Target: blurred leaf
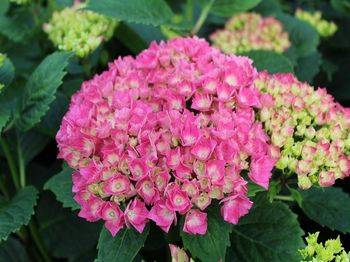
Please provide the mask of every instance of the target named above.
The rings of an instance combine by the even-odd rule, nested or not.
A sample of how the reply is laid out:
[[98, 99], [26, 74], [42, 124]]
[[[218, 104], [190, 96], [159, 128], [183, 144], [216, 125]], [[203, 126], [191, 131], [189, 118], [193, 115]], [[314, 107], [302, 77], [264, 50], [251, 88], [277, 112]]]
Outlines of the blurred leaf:
[[117, 233], [117, 234], [114, 238], [106, 228], [102, 229], [98, 243], [98, 253], [97, 262], [112, 261], [131, 261], [135, 258], [139, 251], [143, 246], [145, 242], [149, 232], [149, 225], [145, 227], [145, 228], [142, 234], [131, 228], [130, 229], [125, 227]]
[[10, 5], [9, 0], [1, 0], [0, 3], [0, 15], [2, 15], [6, 13]]
[[326, 188], [318, 188], [312, 187], [311, 189], [305, 190], [299, 190], [303, 198], [302, 207], [305, 214], [311, 219], [323, 226], [326, 226], [331, 229], [340, 231], [344, 233], [350, 233], [350, 199], [349, 195], [345, 193], [339, 188], [332, 187]]
[[11, 115], [11, 111], [8, 107], [4, 106], [0, 106], [0, 135], [1, 133], [3, 128], [5, 127], [9, 120]]
[[[261, 0], [216, 0], [213, 5], [210, 11], [212, 13], [216, 15], [227, 17], [229, 17], [236, 13], [241, 12], [243, 12], [253, 8], [261, 2]], [[203, 3], [201, 4], [206, 3], [206, 0], [202, 0], [199, 2]]]
[[289, 48], [293, 50], [288, 52], [293, 52], [299, 57], [305, 56], [313, 52], [315, 52], [319, 43], [319, 37], [317, 31], [307, 23], [293, 17], [289, 15], [279, 13], [275, 16], [283, 23], [285, 28], [288, 31], [292, 46]]
[[180, 234], [183, 242], [184, 248], [188, 250], [191, 254], [193, 258], [197, 258], [201, 261], [205, 262], [218, 261], [225, 259], [225, 255], [227, 247], [230, 246], [230, 239], [229, 235], [233, 227], [228, 223], [224, 221], [220, 214], [219, 208], [210, 207], [212, 208], [208, 208], [207, 216], [208, 226], [207, 231], [205, 235], [196, 235], [185, 233], [182, 229], [184, 222], [184, 215], [181, 219], [180, 226]]
[[67, 110], [69, 104], [69, 100], [68, 99], [62, 92], [58, 91], [56, 94], [56, 98], [52, 103], [49, 110], [38, 125], [37, 125], [35, 129], [42, 133], [52, 137], [56, 137], [55, 136], [60, 126], [63, 117]]
[[[20, 133], [20, 137], [19, 137], [22, 150], [23, 157], [26, 164], [27, 164], [36, 156], [42, 151], [49, 141], [49, 137], [48, 137], [37, 132], [32, 130], [29, 131], [21, 134]], [[13, 143], [13, 148], [15, 148], [15, 146]]]
[[331, 0], [331, 4], [334, 9], [340, 13], [344, 15], [350, 15], [350, 0]]
[[20, 9], [15, 11], [15, 12], [11, 17], [3, 15], [0, 15], [0, 34], [4, 35], [5, 36], [11, 40], [15, 42], [20, 42], [22, 41], [30, 35], [35, 26], [34, 23], [32, 15], [27, 11], [24, 9]]
[[165, 1], [161, 0], [127, 0], [129, 1], [121, 0], [90, 0], [88, 3], [87, 8], [93, 11], [112, 17], [116, 18], [123, 21], [155, 25], [153, 26], [157, 26], [169, 21], [174, 14], [170, 8]]
[[75, 201], [73, 198], [72, 187], [72, 174], [74, 170], [68, 167], [65, 167], [62, 171], [48, 180], [44, 186], [45, 191], [46, 190], [51, 190], [55, 195], [58, 201], [60, 201], [63, 205], [63, 207], [71, 208], [74, 210], [80, 209], [80, 207]]
[[263, 0], [252, 10], [255, 12], [257, 12], [265, 16], [274, 15], [278, 14], [278, 13], [282, 12], [282, 8], [280, 2], [277, 0]]
[[34, 213], [34, 207], [36, 203], [38, 191], [32, 186], [28, 186], [21, 189], [10, 201], [0, 208], [0, 242], [7, 239], [10, 234], [19, 230], [21, 226], [26, 225], [29, 223], [31, 217]]
[[[15, 71], [15, 69], [11, 61], [7, 58], [6, 58], [3, 63], [0, 67], [0, 83], [4, 84], [6, 88], [6, 86], [10, 85], [14, 77]], [[0, 90], [0, 94], [1, 92], [3, 90]]]
[[297, 66], [295, 69], [295, 73], [297, 77], [300, 81], [306, 81], [310, 83], [312, 83], [313, 80], [320, 70], [320, 68], [322, 61], [321, 55], [320, 53], [316, 51], [308, 55], [301, 57], [297, 60]]
[[156, 27], [148, 25], [139, 24], [131, 23], [127, 23], [127, 25], [133, 29], [147, 44], [147, 46], [153, 41], [155, 41], [166, 40], [164, 36], [161, 32], [159, 27]]
[[22, 130], [27, 130], [39, 122], [49, 109], [50, 104], [54, 101], [57, 88], [62, 84], [62, 79], [66, 73], [64, 70], [68, 64], [68, 60], [72, 54], [67, 52], [55, 52], [45, 58], [32, 74], [29, 79], [26, 85], [22, 99], [22, 103], [19, 115], [17, 121], [17, 126]]
[[248, 262], [263, 261], [275, 262], [286, 261], [290, 262], [294, 261], [299, 262], [300, 260], [298, 253], [298, 249], [304, 246], [302, 237], [303, 232], [298, 223], [297, 217], [285, 204], [278, 202], [270, 203], [264, 198], [260, 196], [254, 200], [254, 205], [248, 214], [240, 219], [239, 223], [234, 227], [231, 236], [231, 243], [230, 252], [228, 252], [229, 257], [225, 257], [227, 261], [235, 261], [234, 258], [240, 258], [236, 261]]
[[269, 51], [252, 51], [242, 54], [249, 57], [254, 61], [254, 65], [259, 71], [266, 70], [270, 73], [280, 73], [293, 72], [293, 68], [292, 64], [289, 60], [289, 59], [282, 55], [275, 52]]
[[323, 62], [321, 67], [324, 72], [326, 73], [328, 82], [329, 81], [332, 81], [334, 73], [338, 70], [338, 66], [329, 60], [325, 59], [323, 59]]
[[91, 223], [80, 218], [69, 210], [62, 208], [60, 203], [57, 202], [47, 195], [43, 195], [38, 205], [38, 210], [36, 215], [39, 223], [39, 232], [43, 239], [45, 244], [54, 257], [61, 258], [68, 258], [70, 261], [80, 256], [82, 256], [96, 246], [101, 227], [100, 223]]
[[116, 35], [118, 35], [118, 39], [128, 48], [135, 54], [137, 54], [148, 47], [145, 41], [131, 28], [126, 24], [124, 23], [120, 23], [117, 28], [116, 31]]
[[10, 237], [9, 237], [7, 241], [1, 243], [0, 246], [0, 262], [25, 262], [29, 261], [26, 251], [24, 247], [16, 238]]

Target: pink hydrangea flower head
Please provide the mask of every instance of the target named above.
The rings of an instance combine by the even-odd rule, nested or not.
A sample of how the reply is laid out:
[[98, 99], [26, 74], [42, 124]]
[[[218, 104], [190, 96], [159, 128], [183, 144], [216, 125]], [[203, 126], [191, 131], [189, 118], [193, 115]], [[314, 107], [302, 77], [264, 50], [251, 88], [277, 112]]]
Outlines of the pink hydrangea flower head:
[[[247, 194], [247, 183], [241, 174], [248, 173], [252, 181], [267, 188], [273, 165], [277, 159], [279, 148], [272, 146], [267, 135], [260, 124], [255, 119], [255, 110], [264, 105], [271, 105], [271, 97], [262, 96], [254, 82], [258, 74], [249, 58], [237, 56], [229, 56], [210, 46], [204, 39], [194, 38], [178, 38], [167, 42], [153, 43], [136, 57], [119, 58], [109, 64], [108, 70], [83, 83], [81, 89], [73, 95], [69, 109], [62, 121], [61, 127], [56, 137], [59, 149], [59, 157], [65, 159], [69, 165], [76, 170], [72, 177], [75, 198], [82, 208], [79, 215], [90, 221], [104, 220], [113, 235], [125, 225], [142, 232], [149, 219], [167, 233], [176, 220], [177, 215], [186, 216], [185, 231], [196, 234], [206, 234], [206, 208], [217, 200], [221, 200], [225, 210], [232, 208], [229, 204], [232, 194], [241, 196], [235, 202], [248, 204], [242, 200]], [[235, 211], [234, 219], [225, 211], [222, 215], [234, 223], [246, 213]], [[115, 214], [115, 220], [110, 217], [105, 209]], [[342, 168], [348, 170], [348, 162], [343, 161]]]

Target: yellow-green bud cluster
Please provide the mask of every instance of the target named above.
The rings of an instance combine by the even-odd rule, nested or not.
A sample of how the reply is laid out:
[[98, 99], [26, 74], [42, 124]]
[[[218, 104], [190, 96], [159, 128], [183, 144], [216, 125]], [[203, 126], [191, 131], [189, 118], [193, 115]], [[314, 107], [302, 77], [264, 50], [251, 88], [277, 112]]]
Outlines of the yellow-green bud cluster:
[[52, 17], [48, 24], [44, 24], [44, 31], [48, 34], [49, 38], [60, 50], [73, 51], [80, 57], [84, 57], [93, 52], [102, 42], [111, 38], [117, 23], [116, 21], [91, 11], [83, 10], [84, 6], [83, 4], [76, 4], [71, 7], [66, 8], [60, 11], [54, 12]]
[[291, 74], [279, 74], [271, 75], [266, 72], [261, 72], [255, 82], [255, 86], [263, 93], [264, 98], [262, 107], [259, 112], [259, 116], [264, 125], [264, 128], [270, 136], [273, 145], [279, 147], [281, 151], [279, 160], [276, 164], [277, 168], [284, 171], [285, 174], [297, 173], [298, 179], [299, 188], [305, 189], [310, 188], [313, 184], [317, 184], [321, 186], [329, 186], [333, 185], [336, 179], [350, 176], [350, 110], [335, 102], [332, 96], [328, 94], [325, 89], [319, 88], [317, 90], [305, 83], [301, 83]]
[[350, 262], [350, 252], [346, 253], [338, 235], [336, 239], [327, 240], [324, 244], [318, 242], [319, 231], [313, 234], [309, 234], [306, 238], [307, 245], [304, 249], [300, 249], [299, 252], [302, 258], [302, 262], [328, 262], [332, 261], [339, 262]]
[[337, 25], [333, 22], [328, 22], [327, 20], [323, 19], [322, 20], [322, 15], [320, 11], [315, 11], [317, 12], [312, 13], [299, 9], [298, 9], [295, 14], [296, 17], [301, 20], [306, 22], [316, 29], [316, 30], [320, 36], [325, 37], [329, 37], [333, 35], [334, 35], [337, 30]]
[[281, 53], [290, 47], [290, 43], [288, 33], [284, 31], [282, 23], [273, 17], [263, 17], [256, 13], [241, 13], [231, 18], [226, 24], [224, 29], [218, 30], [211, 35], [210, 38], [214, 46], [226, 53], [231, 54], [244, 53], [253, 50], [269, 50]]

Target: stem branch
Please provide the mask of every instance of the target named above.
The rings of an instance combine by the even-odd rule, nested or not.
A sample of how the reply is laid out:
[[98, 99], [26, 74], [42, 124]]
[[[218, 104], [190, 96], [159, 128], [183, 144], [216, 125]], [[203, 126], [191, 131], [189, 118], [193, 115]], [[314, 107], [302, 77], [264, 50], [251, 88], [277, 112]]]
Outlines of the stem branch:
[[203, 8], [199, 17], [191, 32], [192, 36], [193, 35], [197, 34], [205, 21], [213, 4], [215, 0], [210, 0]]
[[0, 143], [3, 150], [9, 166], [10, 171], [12, 178], [14, 184], [16, 189], [18, 190], [20, 187], [18, 176], [18, 174], [15, 162], [10, 150], [7, 142], [5, 138], [4, 137], [0, 137]]
[[278, 195], [273, 198], [277, 200], [290, 201], [294, 201], [294, 199], [290, 196], [286, 196]]
[[29, 229], [33, 239], [40, 253], [44, 259], [45, 262], [51, 262], [51, 259], [48, 254], [45, 248], [39, 235], [39, 233], [35, 224], [33, 220], [31, 220], [29, 224]]

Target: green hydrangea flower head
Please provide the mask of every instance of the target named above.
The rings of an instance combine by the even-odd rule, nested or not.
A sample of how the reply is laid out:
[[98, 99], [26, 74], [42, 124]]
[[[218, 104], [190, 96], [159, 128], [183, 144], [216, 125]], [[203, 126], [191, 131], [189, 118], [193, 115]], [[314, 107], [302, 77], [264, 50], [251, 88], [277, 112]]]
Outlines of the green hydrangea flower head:
[[337, 25], [333, 22], [328, 22], [327, 20], [323, 19], [322, 20], [322, 15], [320, 11], [317, 11], [313, 13], [300, 9], [297, 9], [295, 16], [299, 19], [306, 22], [316, 29], [316, 30], [321, 37], [329, 37], [333, 35], [334, 35], [337, 30]]
[[342, 106], [323, 88], [315, 88], [305, 83], [299, 81], [291, 74], [277, 74], [271, 75], [266, 72], [260, 72], [254, 83], [257, 88], [263, 93], [264, 102], [258, 113], [259, 119], [263, 123], [265, 131], [270, 135], [272, 144], [281, 151], [275, 167], [287, 175], [297, 174], [300, 189], [307, 189], [314, 185], [325, 187], [333, 185], [337, 179], [342, 179], [350, 176], [350, 109]]
[[85, 4], [77, 2], [72, 7], [68, 7], [60, 11], [54, 12], [50, 22], [44, 25], [44, 31], [48, 34], [49, 38], [59, 50], [72, 51], [76, 53], [80, 57], [85, 57], [94, 51], [102, 42], [110, 39], [113, 35], [114, 30], [117, 24], [115, 20], [109, 18], [91, 11], [83, 10]]
[[318, 242], [319, 231], [313, 234], [309, 234], [306, 238], [307, 245], [304, 249], [300, 249], [299, 252], [302, 258], [302, 262], [328, 262], [332, 261], [341, 262], [349, 262], [350, 256], [350, 252], [348, 253], [345, 251], [340, 240], [339, 236], [335, 239], [328, 240], [323, 244]]
[[210, 38], [214, 46], [215, 46], [227, 54], [238, 54], [254, 50], [269, 50], [281, 53], [290, 47], [290, 43], [288, 33], [284, 31], [282, 23], [273, 17], [263, 17], [256, 13], [241, 13], [232, 17], [226, 24], [224, 29], [218, 30], [211, 35]]

